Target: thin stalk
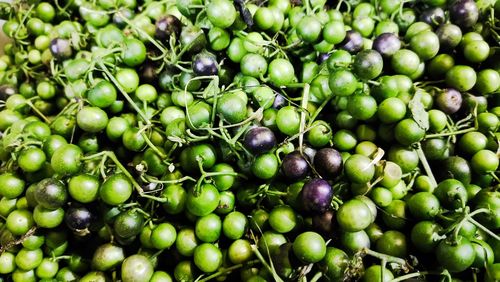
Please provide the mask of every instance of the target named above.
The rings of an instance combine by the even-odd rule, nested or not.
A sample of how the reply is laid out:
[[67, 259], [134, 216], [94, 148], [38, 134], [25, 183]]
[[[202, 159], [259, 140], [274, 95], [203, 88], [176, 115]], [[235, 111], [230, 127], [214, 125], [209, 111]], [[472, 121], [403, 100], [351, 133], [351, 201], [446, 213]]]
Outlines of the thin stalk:
[[381, 270], [380, 277], [380, 281], [384, 281], [385, 280], [384, 277], [385, 273], [387, 270], [386, 268], [387, 262], [386, 260], [382, 260], [381, 263]]
[[219, 127], [203, 128], [198, 128], [201, 130], [218, 130], [223, 129], [232, 128], [240, 126], [247, 124], [251, 121], [255, 119], [260, 120], [262, 117], [263, 112], [263, 108], [259, 107], [257, 110], [244, 120], [238, 123], [231, 124], [225, 125], [220, 125]]
[[[300, 120], [299, 133], [300, 131], [299, 140], [299, 148], [301, 155], [303, 152], [303, 143], [304, 133], [306, 121], [307, 104], [309, 100], [309, 96], [310, 86], [307, 82], [304, 87], [303, 92], [301, 104], [302, 112], [301, 110]], [[307, 3], [310, 0], [306, 0]]]
[[101, 160], [99, 168], [99, 171], [103, 179], [106, 179], [107, 176], [105, 170], [105, 163], [107, 159], [107, 155], [104, 155]]
[[96, 159], [103, 156], [104, 156], [108, 154], [108, 151], [104, 151], [90, 155], [82, 157], [81, 160], [85, 160], [83, 161]]
[[246, 125], [239, 129], [237, 133], [235, 134], [231, 140], [232, 143], [235, 144], [236, 144], [237, 140], [245, 133], [248, 128], [249, 126], [250, 128], [251, 123], [247, 123]]
[[262, 255], [259, 251], [256, 245], [252, 245], [252, 249], [254, 253], [259, 260], [273, 276], [276, 282], [284, 282], [276, 273], [275, 269], [267, 263]]
[[147, 134], [143, 133], [141, 134], [149, 148], [150, 148], [163, 160], [165, 160], [167, 157], [163, 152], [158, 149], [156, 145], [154, 145], [151, 141], [146, 135]]
[[474, 131], [476, 131], [476, 128], [469, 128], [465, 129], [456, 131], [441, 133], [429, 134], [425, 136], [425, 139], [435, 138], [449, 136], [453, 136], [463, 134]]
[[323, 274], [322, 272], [318, 272], [311, 278], [310, 282], [316, 282], [320, 280], [322, 278]]
[[320, 113], [328, 103], [329, 101], [330, 103], [331, 98], [328, 98], [319, 106], [311, 117], [308, 123], [308, 128], [312, 124]]
[[158, 41], [153, 38], [147, 33], [143, 30], [139, 28], [134, 24], [127, 18], [120, 13], [118, 13], [118, 14], [126, 24], [130, 26], [135, 30], [140, 33], [154, 45], [163, 53], [166, 53], [167, 51]]
[[478, 222], [474, 219], [472, 217], [468, 216], [468, 220], [472, 223], [477, 227], [482, 230], [495, 239], [499, 241], [500, 241], [500, 237], [496, 234]]
[[52, 258], [53, 261], [65, 260], [69, 260], [73, 257], [68, 255], [63, 255], [61, 256], [60, 256]]
[[45, 123], [49, 124], [51, 123], [49, 119], [34, 106], [31, 102], [32, 101], [26, 101], [26, 104], [31, 107], [31, 109], [45, 121]]
[[0, 247], [0, 255], [4, 253], [7, 250], [12, 247], [20, 244], [24, 242], [24, 240], [34, 234], [37, 229], [36, 226], [33, 226], [23, 235], [18, 239], [11, 241], [7, 242], [1, 246]]
[[126, 175], [132, 183], [133, 185], [136, 189], [138, 193], [142, 196], [144, 196], [144, 191], [140, 185], [139, 185], [135, 179], [125, 167], [121, 163], [116, 156], [113, 151], [106, 151], [107, 153], [107, 157], [109, 157], [122, 172], [122, 173]]
[[151, 122], [138, 106], [135, 103], [132, 99], [122, 87], [120, 84], [107, 68], [103, 62], [99, 61], [98, 63], [100, 67], [102, 70], [114, 84], [134, 109], [148, 125], [152, 123]]
[[462, 228], [464, 223], [468, 220], [466, 215], [456, 226], [453, 233], [453, 240], [456, 241], [458, 240], [459, 233]]
[[[494, 173], [496, 172], [490, 172], [489, 175], [498, 183], [500, 183], [500, 178]], [[497, 154], [498, 156], [498, 153]]]
[[408, 279], [424, 276], [423, 275], [427, 274], [427, 272], [415, 272], [413, 273], [408, 274], [401, 276], [389, 281], [391, 282], [395, 282], [404, 281]]
[[361, 251], [368, 255], [372, 256], [379, 259], [383, 261], [395, 263], [399, 264], [403, 266], [407, 265], [406, 261], [404, 259], [393, 256], [388, 255], [377, 252], [374, 251], [366, 248], [365, 248]]
[[430, 180], [433, 187], [437, 187], [437, 183], [431, 169], [429, 164], [421, 147], [420, 143], [419, 142], [416, 151], [419, 158], [423, 166], [426, 173]]
[[244, 266], [249, 266], [257, 264], [261, 261], [258, 260], [254, 260], [241, 264], [237, 264], [230, 267], [224, 268], [222, 268], [218, 271], [204, 278], [197, 280], [199, 282], [203, 282], [208, 281], [215, 278], [227, 273], [231, 273], [231, 272]]
[[191, 181], [195, 182], [197, 181], [193, 178], [189, 176], [185, 176], [183, 177], [178, 179], [172, 180], [161, 180], [153, 179], [149, 177], [145, 177], [148, 182], [162, 184], [176, 184], [181, 183], [185, 181]]
[[310, 0], [305, 0], [306, 8], [306, 14], [309, 15], [312, 13], [311, 4], [310, 5]]

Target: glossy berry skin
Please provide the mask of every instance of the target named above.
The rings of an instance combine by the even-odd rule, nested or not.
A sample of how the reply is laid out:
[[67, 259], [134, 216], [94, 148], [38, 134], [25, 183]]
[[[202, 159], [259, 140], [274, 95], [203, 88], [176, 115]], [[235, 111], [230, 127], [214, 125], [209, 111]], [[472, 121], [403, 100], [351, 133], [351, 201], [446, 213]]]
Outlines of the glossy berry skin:
[[340, 48], [345, 50], [351, 53], [356, 53], [363, 49], [363, 38], [360, 33], [357, 32], [353, 30], [350, 30], [346, 32], [346, 36], [345, 38], [339, 45]]
[[91, 213], [86, 207], [82, 206], [78, 206], [76, 207], [72, 207], [67, 210], [65, 216], [65, 220], [66, 224], [71, 230], [76, 231], [82, 231], [86, 229], [90, 226], [92, 219], [92, 215]]
[[211, 54], [203, 53], [197, 54], [194, 58], [192, 65], [193, 71], [196, 75], [201, 76], [205, 76], [216, 75], [218, 72], [218, 64], [215, 57]]
[[167, 39], [171, 36], [173, 35], [178, 36], [180, 33], [182, 26], [182, 24], [180, 20], [176, 17], [172, 15], [168, 15], [164, 17], [159, 19], [156, 23], [155, 28], [155, 36], [159, 39], [163, 40]]
[[401, 49], [401, 41], [396, 34], [390, 33], [381, 33], [373, 42], [373, 49], [379, 52], [384, 58], [388, 58], [390, 57], [400, 49]]
[[43, 207], [49, 209], [56, 209], [62, 207], [66, 203], [67, 199], [67, 193], [66, 188], [62, 182], [51, 178], [46, 178], [39, 182], [35, 191], [34, 195], [37, 202]]
[[329, 234], [334, 231], [335, 225], [335, 215], [334, 211], [330, 210], [327, 211], [323, 213], [317, 214], [315, 214], [312, 218], [312, 225], [314, 229], [319, 231], [325, 234]]
[[474, 0], [457, 0], [453, 1], [449, 7], [449, 14], [451, 21], [462, 28], [468, 28], [473, 26], [477, 23], [479, 16], [479, 11], [477, 5]]
[[420, 20], [432, 26], [437, 26], [445, 22], [445, 14], [443, 9], [439, 7], [434, 7], [426, 9], [421, 13]]
[[318, 213], [323, 213], [327, 211], [330, 207], [331, 201], [333, 197], [333, 190], [329, 183], [325, 180], [317, 178], [315, 178], [306, 183], [303, 187], [301, 193], [304, 209], [309, 212]]
[[71, 44], [69, 40], [58, 38], [54, 38], [51, 42], [49, 47], [52, 54], [55, 58], [60, 59], [66, 59], [70, 57], [73, 54]]
[[0, 88], [0, 100], [2, 100], [4, 101], [9, 97], [17, 93], [18, 93], [18, 91], [14, 86], [8, 85], [1, 85]]
[[244, 140], [244, 144], [245, 148], [255, 154], [259, 154], [267, 152], [273, 148], [276, 144], [276, 138], [273, 132], [269, 128], [265, 127], [256, 127], [249, 130], [246, 134]]
[[322, 53], [318, 56], [317, 61], [317, 63], [320, 64], [326, 61], [327, 61], [330, 56], [330, 54], [328, 53]]
[[282, 94], [277, 94], [275, 98], [273, 103], [272, 108], [277, 109], [279, 109], [285, 106], [287, 102], [285, 98]]
[[283, 172], [287, 179], [293, 180], [297, 180], [305, 177], [309, 170], [309, 165], [305, 157], [300, 154], [300, 152], [292, 152], [284, 157], [282, 162], [282, 166], [281, 168]]
[[338, 151], [332, 148], [323, 148], [318, 150], [314, 158], [314, 162], [313, 162], [315, 169], [321, 176], [325, 178], [332, 179], [339, 175], [342, 171], [343, 165], [342, 157]]

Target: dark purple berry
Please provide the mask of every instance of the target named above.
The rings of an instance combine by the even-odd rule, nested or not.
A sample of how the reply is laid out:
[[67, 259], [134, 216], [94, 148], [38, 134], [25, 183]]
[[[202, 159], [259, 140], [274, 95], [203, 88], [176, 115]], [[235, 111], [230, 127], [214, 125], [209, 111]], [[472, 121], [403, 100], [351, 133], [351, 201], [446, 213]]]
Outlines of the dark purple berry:
[[303, 204], [304, 209], [309, 212], [318, 213], [323, 213], [327, 211], [330, 207], [333, 196], [333, 190], [329, 183], [325, 180], [317, 178], [315, 178], [306, 183], [303, 187], [301, 192]]
[[323, 177], [332, 179], [339, 175], [342, 171], [343, 165], [342, 157], [338, 151], [332, 148], [323, 148], [318, 150], [314, 158], [314, 167], [317, 172]]
[[453, 1], [449, 7], [450, 20], [454, 23], [462, 28], [469, 28], [473, 26], [477, 23], [479, 16], [479, 10], [474, 0], [457, 0]]
[[325, 234], [332, 234], [334, 226], [335, 220], [335, 213], [331, 210], [329, 210], [323, 213], [314, 215], [312, 218], [312, 225], [314, 229], [319, 231]]
[[7, 85], [1, 85], [0, 88], [0, 100], [5, 100], [12, 95], [18, 93], [15, 87], [11, 85]]
[[285, 98], [282, 94], [277, 94], [275, 97], [272, 107], [275, 109], [279, 109], [283, 107], [287, 104], [287, 102]]
[[397, 35], [396, 35], [392, 33], [381, 33], [373, 42], [373, 49], [380, 53], [383, 57], [388, 58], [395, 54], [401, 47], [401, 42]]
[[116, 26], [120, 28], [124, 28], [127, 24], [127, 22], [123, 19], [125, 18], [131, 20], [134, 16], [134, 12], [131, 10], [127, 8], [121, 7], [117, 12], [113, 14], [113, 18], [112, 19], [114, 24], [116, 24]]
[[436, 27], [445, 22], [445, 14], [443, 9], [439, 7], [434, 7], [426, 9], [421, 13], [420, 20], [432, 26]]
[[155, 35], [158, 39], [164, 40], [169, 38], [173, 35], [178, 36], [180, 33], [182, 28], [182, 24], [180, 20], [176, 17], [172, 15], [168, 15], [166, 16], [161, 18], [156, 22]]
[[218, 71], [218, 64], [216, 60], [215, 56], [209, 53], [202, 52], [202, 53], [196, 55], [193, 60], [192, 67], [194, 73], [199, 76], [204, 76], [217, 75]]
[[63, 60], [68, 58], [71, 57], [72, 53], [72, 48], [69, 40], [58, 38], [56, 38], [51, 41], [49, 48], [54, 58], [61, 59]]
[[244, 140], [244, 147], [253, 153], [256, 154], [264, 153], [269, 151], [276, 146], [276, 138], [273, 132], [269, 128], [265, 127], [256, 127], [249, 130], [246, 134]]
[[141, 67], [141, 74], [140, 72], [141, 81], [143, 81], [146, 83], [153, 83], [156, 79], [157, 78], [156, 69], [154, 64], [150, 62], [145, 62]]
[[281, 169], [286, 177], [291, 180], [298, 180], [304, 178], [308, 174], [309, 170], [309, 165], [305, 157], [300, 154], [301, 153], [296, 151], [289, 154], [284, 157], [282, 163]]
[[330, 54], [328, 53], [323, 53], [319, 54], [319, 55], [317, 59], [317, 63], [320, 64], [326, 61], [330, 56]]
[[76, 232], [80, 232], [89, 228], [92, 221], [93, 220], [91, 212], [87, 208], [83, 206], [79, 206], [75, 207], [71, 207], [66, 211], [65, 218], [65, 222], [69, 229]]
[[361, 34], [353, 30], [350, 30], [346, 32], [346, 36], [344, 40], [340, 43], [339, 47], [351, 53], [355, 53], [360, 51], [363, 47], [364, 42]]

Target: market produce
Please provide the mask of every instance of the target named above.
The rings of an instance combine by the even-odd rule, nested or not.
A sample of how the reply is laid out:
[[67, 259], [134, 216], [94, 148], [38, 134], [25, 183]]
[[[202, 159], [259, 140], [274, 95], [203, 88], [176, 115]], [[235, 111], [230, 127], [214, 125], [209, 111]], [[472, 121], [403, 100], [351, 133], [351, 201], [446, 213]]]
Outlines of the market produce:
[[500, 120], [500, 0], [379, 0], [232, 1], [228, 0], [140, 0], [52, 1], [16, 0], [0, 4], [0, 18], [4, 19], [3, 32], [11, 39], [0, 58], [0, 281], [407, 281], [500, 281]]

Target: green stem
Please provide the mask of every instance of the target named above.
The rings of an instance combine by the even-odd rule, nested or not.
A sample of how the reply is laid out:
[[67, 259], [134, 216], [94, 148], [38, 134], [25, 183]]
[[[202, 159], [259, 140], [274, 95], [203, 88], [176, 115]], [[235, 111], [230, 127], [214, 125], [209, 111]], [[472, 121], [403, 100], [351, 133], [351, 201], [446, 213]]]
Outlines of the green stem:
[[306, 10], [306, 14], [309, 15], [310, 15], [312, 11], [311, 10], [310, 0], [305, 0], [304, 3], [305, 1]]
[[141, 214], [146, 218], [150, 218], [152, 216], [143, 210], [143, 209], [136, 207], [132, 209], [132, 211], [137, 212]]
[[[299, 148], [301, 155], [303, 152], [303, 142], [304, 134], [306, 119], [307, 105], [309, 100], [309, 96], [310, 86], [307, 82], [304, 87], [303, 92], [301, 104], [302, 112], [301, 110], [300, 120], [299, 133], [300, 131], [299, 140]], [[307, 3], [310, 0], [306, 0]]]
[[[26, 12], [22, 19], [19, 23], [20, 26], [25, 26], [24, 22], [27, 20], [31, 13], [31, 12], [35, 6], [33, 5], [32, 4], [27, 12], [26, 10]], [[17, 28], [13, 36], [17, 41], [19, 33], [22, 29], [23, 28], [21, 28]], [[22, 39], [24, 39], [23, 37]]]
[[165, 160], [167, 158], [166, 154], [165, 154], [156, 147], [146, 135], [147, 134], [143, 133], [141, 134], [149, 148], [150, 148], [163, 160]]
[[[192, 133], [190, 129], [186, 129], [186, 133], [188, 138], [191, 138], [188, 140], [195, 142], [203, 141], [204, 140], [208, 140], [210, 137], [210, 135], [202, 136], [194, 135], [196, 134]], [[201, 128], [196, 128], [199, 129]], [[209, 130], [211, 129], [206, 129]]]
[[90, 155], [82, 157], [81, 160], [85, 161], [89, 160], [93, 160], [99, 158], [108, 154], [108, 151], [104, 151]]
[[65, 260], [69, 260], [73, 257], [68, 255], [63, 255], [61, 256], [60, 256], [53, 258], [54, 261]]
[[153, 38], [147, 33], [145, 31], [138, 27], [127, 18], [120, 13], [118, 13], [118, 14], [126, 24], [130, 26], [135, 30], [138, 32], [154, 45], [163, 53], [166, 53], [167, 51], [158, 41]]
[[322, 103], [316, 110], [309, 120], [308, 125], [308, 127], [315, 121], [317, 117], [328, 103], [330, 102], [331, 98], [329, 98], [322, 102]]
[[206, 177], [221, 176], [231, 176], [240, 177], [246, 179], [247, 177], [245, 175], [237, 173], [238, 172], [227, 172], [221, 171], [223, 172], [206, 172], [202, 175]]
[[380, 277], [380, 281], [384, 281], [385, 273], [387, 271], [386, 264], [387, 266], [387, 262], [386, 260], [382, 260], [381, 263], [381, 270]]
[[298, 83], [291, 83], [286, 85], [286, 88], [303, 88], [305, 87], [305, 83], [300, 83], [296, 82]]
[[405, 266], [407, 265], [406, 261], [404, 259], [393, 256], [388, 255], [377, 252], [374, 251], [366, 248], [365, 248], [361, 251], [366, 254], [374, 257], [379, 259], [383, 261], [395, 263]]
[[238, 129], [238, 131], [233, 137], [230, 141], [231, 141], [231, 143], [235, 144], [240, 137], [247, 131], [248, 127], [250, 127], [251, 123], [247, 123], [247, 124], [242, 127], [243, 128]]
[[122, 172], [125, 176], [127, 176], [132, 183], [133, 185], [136, 189], [138, 193], [142, 196], [144, 195], [144, 191], [137, 181], [135, 179], [125, 167], [118, 159], [113, 151], [106, 151], [107, 153], [107, 157], [109, 157]]
[[500, 241], [500, 237], [496, 234], [478, 222], [474, 219], [472, 217], [468, 216], [468, 220], [477, 227], [485, 232], [493, 238], [497, 240], [498, 241]]
[[105, 167], [105, 163], [107, 159], [107, 155], [104, 155], [101, 160], [99, 168], [99, 172], [100, 172], [102, 178], [105, 179], [106, 179], [107, 175], [106, 177]]
[[320, 280], [323, 275], [323, 273], [322, 272], [318, 272], [311, 278], [310, 282], [316, 282]]
[[262, 255], [259, 251], [256, 245], [252, 245], [252, 249], [254, 253], [259, 260], [273, 276], [274, 280], [277, 282], [284, 282], [277, 274], [275, 270], [272, 266], [268, 264]]
[[467, 220], [467, 216], [465, 216], [456, 226], [453, 233], [453, 241], [458, 241], [458, 239], [459, 233], [464, 224]]
[[168, 202], [167, 198], [163, 198], [150, 195], [143, 193], [139, 195], [143, 198], [145, 198], [150, 199], [154, 201], [162, 203], [166, 203]]
[[500, 183], [500, 178], [494, 173], [496, 172], [490, 172], [489, 175], [498, 183]]
[[152, 183], [165, 184], [176, 184], [181, 183], [185, 181], [191, 181], [196, 182], [196, 180], [190, 176], [185, 176], [183, 177], [178, 179], [172, 180], [161, 180], [153, 179], [149, 177], [146, 177], [146, 180]]
[[431, 182], [434, 188], [437, 187], [437, 183], [430, 167], [425, 156], [425, 154], [422, 149], [420, 144], [419, 142], [416, 151], [419, 158], [425, 171]]
[[26, 101], [26, 104], [31, 107], [31, 109], [45, 121], [45, 123], [49, 124], [51, 123], [49, 119], [41, 112], [30, 102], [32, 101]]
[[258, 260], [254, 260], [241, 264], [237, 264], [230, 267], [224, 268], [222, 268], [218, 271], [204, 278], [197, 280], [199, 282], [203, 282], [208, 281], [225, 274], [227, 273], [231, 273], [231, 272], [244, 266], [249, 266], [257, 264], [261, 261]]
[[429, 274], [426, 272], [415, 272], [413, 273], [408, 274], [401, 276], [389, 281], [391, 282], [395, 282], [404, 281], [408, 279], [424, 276], [423, 275]]
[[472, 217], [478, 214], [485, 213], [490, 213], [490, 210], [489, 210], [485, 208], [482, 208], [475, 210], [467, 215], [470, 217]]
[[138, 106], [137, 106], [133, 100], [122, 87], [115, 77], [114, 77], [102, 61], [97, 62], [102, 70], [114, 84], [129, 103], [134, 109], [148, 125], [152, 123], [151, 122]]
[[464, 134], [469, 132], [476, 131], [476, 128], [469, 128], [465, 129], [456, 131], [448, 132], [441, 133], [429, 134], [425, 136], [425, 139], [436, 138], [440, 137], [453, 136], [461, 134]]

